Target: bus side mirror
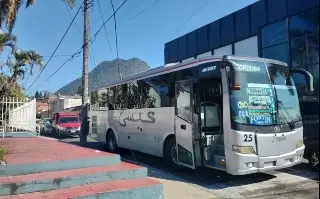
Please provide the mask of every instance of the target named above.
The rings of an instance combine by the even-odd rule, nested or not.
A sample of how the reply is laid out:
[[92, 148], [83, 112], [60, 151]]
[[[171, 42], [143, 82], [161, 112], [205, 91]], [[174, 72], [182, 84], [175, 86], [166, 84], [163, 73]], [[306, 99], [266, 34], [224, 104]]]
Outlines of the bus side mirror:
[[230, 86], [231, 90], [240, 90], [241, 86], [240, 84], [240, 80], [239, 73], [238, 73], [234, 71], [231, 71], [229, 72], [230, 76], [229, 74]]
[[313, 82], [313, 78], [312, 74], [307, 71], [303, 69], [297, 68], [291, 68], [290, 70], [291, 74], [297, 73], [303, 75], [305, 78], [308, 91], [308, 92], [312, 92], [314, 91]]

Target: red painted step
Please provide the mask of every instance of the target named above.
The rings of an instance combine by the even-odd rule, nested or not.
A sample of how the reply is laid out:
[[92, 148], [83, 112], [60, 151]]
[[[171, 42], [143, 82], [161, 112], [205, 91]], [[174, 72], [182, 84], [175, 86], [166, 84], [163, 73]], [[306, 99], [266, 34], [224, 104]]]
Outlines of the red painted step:
[[84, 198], [94, 196], [97, 198], [125, 198], [154, 199], [163, 198], [162, 192], [163, 188], [160, 183], [148, 178], [141, 178], [143, 179], [121, 180], [117, 181], [109, 182], [98, 183], [74, 187], [66, 189], [61, 189], [44, 192], [37, 192], [25, 194], [9, 196], [0, 197], [0, 199], [35, 199], [54, 198], [58, 199], [77, 198], [79, 197]]
[[143, 167], [128, 163], [122, 162], [120, 164], [108, 166], [104, 166], [85, 168], [76, 169], [68, 170], [56, 171], [39, 173], [31, 174], [16, 176], [12, 176], [0, 177], [0, 184], [19, 183], [33, 182], [42, 180], [51, 179], [65, 178], [66, 177], [76, 176], [89, 174], [104, 173], [116, 171], [120, 171], [133, 170], [138, 169]]
[[36, 138], [7, 138], [5, 139], [0, 139], [0, 144], [9, 152], [6, 156], [6, 162], [10, 165], [32, 163], [39, 163], [57, 161], [66, 160], [70, 160], [84, 158], [103, 157], [116, 155], [111, 153], [101, 151], [97, 152], [95, 150], [89, 149], [66, 143], [60, 142], [56, 140], [51, 140]]

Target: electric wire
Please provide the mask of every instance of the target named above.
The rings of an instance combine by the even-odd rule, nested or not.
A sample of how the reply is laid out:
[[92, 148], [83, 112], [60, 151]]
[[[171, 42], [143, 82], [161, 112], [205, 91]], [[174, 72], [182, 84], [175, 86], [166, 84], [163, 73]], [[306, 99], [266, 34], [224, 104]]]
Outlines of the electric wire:
[[100, 4], [100, 2], [101, 1], [97, 0], [97, 2], [101, 18], [103, 23], [104, 31], [105, 32], [108, 43], [109, 48], [112, 56], [113, 56], [113, 54], [111, 46], [108, 35], [105, 22], [104, 19], [104, 15], [103, 17], [102, 10]]
[[68, 27], [63, 36], [59, 42], [57, 46], [53, 52], [49, 59], [45, 65], [37, 76], [36, 78], [26, 90], [27, 91], [31, 88], [38, 79], [43, 72], [44, 70], [48, 65], [53, 57], [60, 46], [62, 42], [66, 36], [71, 27], [80, 11], [83, 5], [83, 3], [82, 3], [77, 12], [73, 18], [71, 22]]
[[102, 29], [104, 24], [105, 24], [112, 19], [113, 15], [117, 13], [123, 6], [128, 0], [124, 0], [121, 4], [115, 11], [104, 23], [96, 32], [85, 44], [83, 44], [81, 48], [77, 51], [68, 59], [53, 73], [45, 80], [37, 86], [35, 90], [36, 90], [42, 85], [49, 80], [53, 76], [64, 66], [70, 61], [71, 61], [80, 54], [85, 46], [90, 42], [94, 42], [96, 40], [96, 36], [99, 34]]

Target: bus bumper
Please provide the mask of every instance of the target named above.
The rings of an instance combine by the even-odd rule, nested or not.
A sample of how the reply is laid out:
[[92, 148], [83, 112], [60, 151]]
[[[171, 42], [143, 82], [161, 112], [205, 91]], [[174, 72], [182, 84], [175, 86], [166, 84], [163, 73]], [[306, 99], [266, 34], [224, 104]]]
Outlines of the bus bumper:
[[[230, 174], [239, 175], [243, 175], [255, 173], [264, 172], [286, 168], [294, 166], [302, 162], [305, 148], [305, 146], [302, 146], [294, 151], [289, 153], [276, 156], [263, 157], [253, 156], [247, 157], [249, 156], [245, 156], [245, 161], [241, 161], [240, 165], [238, 165], [240, 169], [235, 172]], [[236, 154], [241, 156], [243, 156], [240, 154]]]

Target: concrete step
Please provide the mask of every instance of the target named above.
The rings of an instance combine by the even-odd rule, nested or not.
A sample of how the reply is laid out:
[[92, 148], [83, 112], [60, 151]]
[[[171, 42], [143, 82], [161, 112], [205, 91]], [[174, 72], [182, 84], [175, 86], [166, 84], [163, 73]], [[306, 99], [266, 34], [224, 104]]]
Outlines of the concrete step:
[[65, 188], [69, 188], [75, 186], [85, 185], [91, 183], [95, 183], [129, 179], [143, 178], [147, 177], [147, 168], [146, 168], [131, 164], [122, 162], [122, 163], [116, 165], [95, 167], [78, 169], [49, 172], [40, 173], [17, 176], [0, 177], [0, 196], [21, 194], [26, 193], [41, 191], [46, 191], [56, 189]]
[[117, 181], [96, 183], [92, 184], [88, 184], [83, 186], [78, 186], [70, 188], [52, 190], [44, 192], [36, 192], [24, 194], [17, 195], [5, 196], [0, 197], [0, 199], [42, 199], [47, 198], [68, 199], [73, 198], [90, 199], [97, 198], [120, 199], [163, 199], [163, 187], [160, 183], [148, 178], [142, 178], [138, 179], [122, 180]]
[[0, 140], [0, 142], [7, 150], [9, 152], [6, 156], [7, 165], [0, 167], [0, 177], [5, 176], [10, 176], [23, 175], [35, 173], [47, 172], [64, 170], [111, 165], [120, 164], [120, 155], [100, 151], [96, 151], [91, 149], [81, 147], [74, 145], [51, 140], [32, 138], [24, 138], [10, 139]]

